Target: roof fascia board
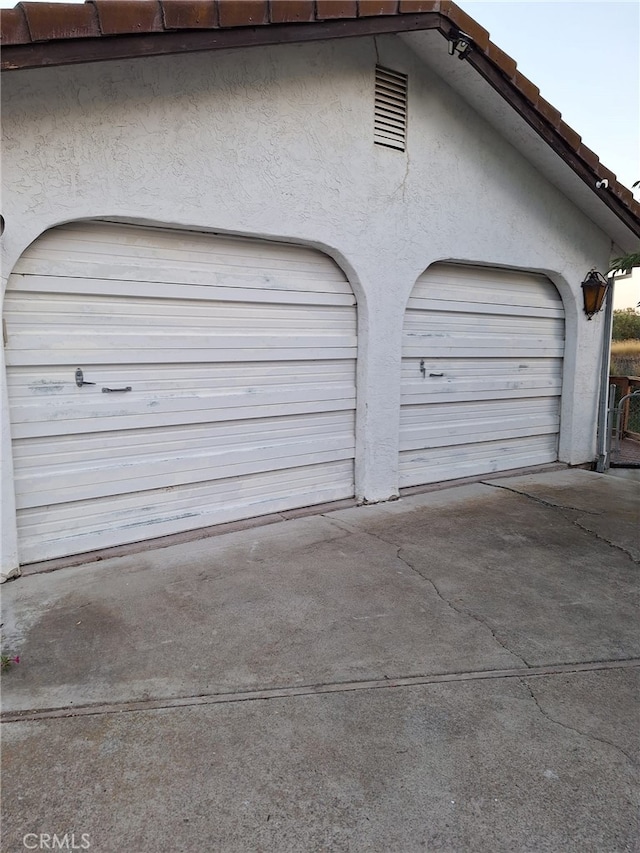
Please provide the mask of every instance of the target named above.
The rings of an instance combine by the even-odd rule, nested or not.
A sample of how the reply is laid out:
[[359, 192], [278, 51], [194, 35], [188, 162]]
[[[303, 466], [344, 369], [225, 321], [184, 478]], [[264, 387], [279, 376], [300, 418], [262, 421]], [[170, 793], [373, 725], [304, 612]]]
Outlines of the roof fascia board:
[[0, 65], [1, 71], [14, 71], [32, 68], [126, 59], [222, 49], [316, 41], [327, 39], [360, 37], [432, 29], [442, 29], [443, 19], [440, 13], [423, 13], [353, 19], [339, 19], [305, 24], [299, 23], [223, 29], [194, 30], [118, 36], [81, 38], [6, 46], [2, 50]]

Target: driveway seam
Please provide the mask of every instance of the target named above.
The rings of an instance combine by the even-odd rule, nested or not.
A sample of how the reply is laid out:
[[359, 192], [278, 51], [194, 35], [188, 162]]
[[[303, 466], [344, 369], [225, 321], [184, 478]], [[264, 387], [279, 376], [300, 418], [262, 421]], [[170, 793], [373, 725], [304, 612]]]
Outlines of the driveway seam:
[[567, 730], [593, 741], [610, 746], [623, 755], [633, 767], [638, 766], [638, 761], [621, 747], [613, 742], [565, 723], [551, 716], [548, 712], [544, 710], [529, 684], [520, 676], [519, 681], [527, 691], [541, 715], [551, 722]]
[[402, 687], [412, 687], [514, 678], [521, 679], [578, 674], [586, 672], [640, 668], [640, 658], [564, 663], [499, 670], [483, 670], [360, 680], [359, 681], [330, 682], [284, 687], [268, 688], [224, 693], [194, 694], [185, 696], [112, 702], [89, 703], [81, 705], [7, 711], [0, 714], [0, 721], [4, 723], [19, 722], [32, 722], [53, 718], [65, 718], [137, 711], [142, 711], [289, 698]]

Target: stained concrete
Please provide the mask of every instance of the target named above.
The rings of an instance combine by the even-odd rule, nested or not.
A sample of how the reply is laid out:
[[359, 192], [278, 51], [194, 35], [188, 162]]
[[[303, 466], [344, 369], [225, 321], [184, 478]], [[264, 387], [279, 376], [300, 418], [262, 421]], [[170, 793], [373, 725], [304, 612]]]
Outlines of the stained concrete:
[[[5, 839], [20, 851], [25, 832], [90, 833], [94, 850], [290, 851], [599, 851], [637, 851], [638, 669], [640, 650], [637, 544], [639, 503], [636, 484], [583, 471], [563, 471], [529, 477], [507, 478], [291, 521], [13, 581], [3, 589], [5, 647], [22, 661], [2, 677], [4, 714], [24, 712], [25, 719], [3, 724]], [[397, 678], [441, 677], [454, 681], [390, 686]], [[49, 719], [34, 718], [45, 708], [53, 709]], [[126, 710], [135, 699], [141, 710]]]

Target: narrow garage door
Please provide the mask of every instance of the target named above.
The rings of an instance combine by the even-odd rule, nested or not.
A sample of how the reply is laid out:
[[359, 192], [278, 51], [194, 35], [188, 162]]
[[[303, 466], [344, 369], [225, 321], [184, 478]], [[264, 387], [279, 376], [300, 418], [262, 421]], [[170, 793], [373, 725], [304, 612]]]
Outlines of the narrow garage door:
[[518, 272], [449, 264], [436, 264], [419, 278], [412, 293], [405, 316], [403, 340], [400, 453], [400, 485], [405, 487], [551, 462], [557, 460], [564, 336], [564, 315], [559, 293], [547, 277]]
[[88, 551], [345, 497], [353, 495], [356, 322], [355, 298], [344, 275], [332, 260], [318, 252], [284, 244], [106, 223], [78, 223], [49, 231], [27, 250], [10, 279], [6, 301], [7, 356], [21, 563]]

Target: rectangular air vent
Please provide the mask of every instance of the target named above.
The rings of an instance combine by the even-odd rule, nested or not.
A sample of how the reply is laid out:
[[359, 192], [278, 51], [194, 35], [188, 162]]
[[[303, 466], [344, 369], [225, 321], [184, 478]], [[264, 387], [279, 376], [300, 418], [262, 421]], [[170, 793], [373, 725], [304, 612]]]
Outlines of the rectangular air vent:
[[407, 115], [407, 76], [380, 66], [376, 66], [375, 73], [375, 100], [374, 143], [405, 151]]

